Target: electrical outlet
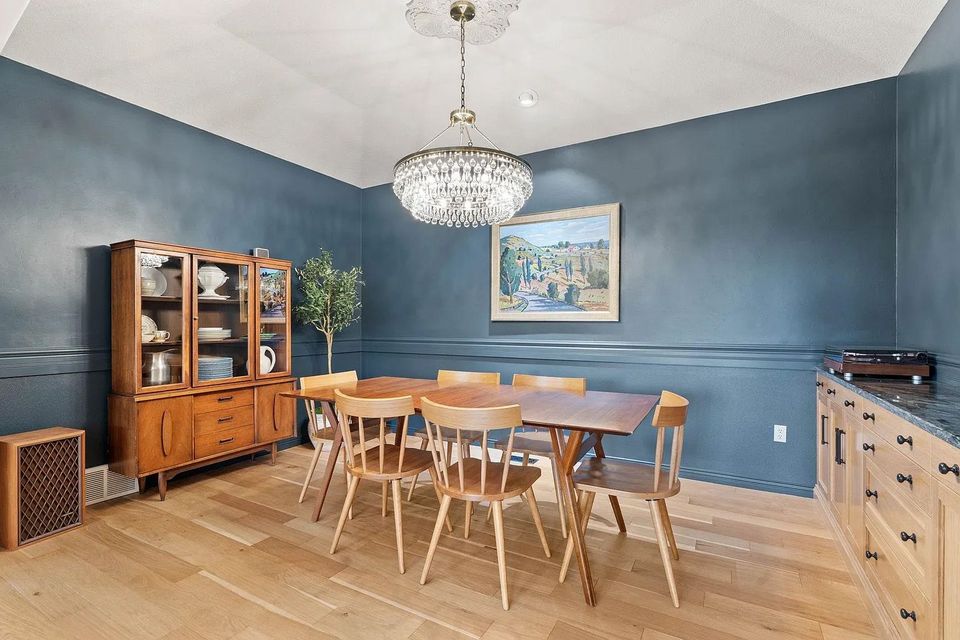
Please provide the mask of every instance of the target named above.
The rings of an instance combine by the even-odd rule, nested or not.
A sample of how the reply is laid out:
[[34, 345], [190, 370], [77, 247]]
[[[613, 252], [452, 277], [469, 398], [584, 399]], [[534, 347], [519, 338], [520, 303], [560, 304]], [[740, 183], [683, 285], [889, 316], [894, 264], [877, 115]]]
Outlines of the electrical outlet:
[[774, 442], [785, 443], [787, 439], [787, 425], [774, 425], [773, 436]]

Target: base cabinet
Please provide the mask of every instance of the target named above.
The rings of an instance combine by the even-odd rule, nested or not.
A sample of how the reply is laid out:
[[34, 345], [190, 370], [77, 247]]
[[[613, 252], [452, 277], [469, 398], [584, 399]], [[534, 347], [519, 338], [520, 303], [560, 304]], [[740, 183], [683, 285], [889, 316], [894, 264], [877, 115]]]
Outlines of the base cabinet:
[[817, 374], [817, 480], [816, 493], [836, 537], [875, 614], [873, 618], [880, 636], [910, 640], [960, 640], [960, 484], [954, 480], [951, 461], [960, 460], [960, 451], [851, 390], [826, 374]]

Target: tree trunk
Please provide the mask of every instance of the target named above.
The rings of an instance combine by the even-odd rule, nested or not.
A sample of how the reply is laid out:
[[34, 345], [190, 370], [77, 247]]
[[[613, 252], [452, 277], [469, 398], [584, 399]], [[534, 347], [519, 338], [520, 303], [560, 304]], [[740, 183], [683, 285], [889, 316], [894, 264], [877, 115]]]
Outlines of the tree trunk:
[[334, 337], [332, 332], [326, 334], [327, 350], [327, 354], [328, 374], [333, 373], [332, 368], [332, 364], [333, 354], [332, 350]]

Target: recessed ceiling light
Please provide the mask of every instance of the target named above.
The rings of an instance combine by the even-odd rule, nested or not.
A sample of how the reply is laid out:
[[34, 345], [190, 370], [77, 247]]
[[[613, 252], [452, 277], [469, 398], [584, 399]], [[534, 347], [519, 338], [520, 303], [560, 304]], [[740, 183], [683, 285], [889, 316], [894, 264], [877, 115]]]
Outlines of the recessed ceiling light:
[[534, 106], [538, 103], [539, 97], [536, 91], [530, 89], [522, 92], [518, 97], [519, 105], [525, 108], [529, 108]]

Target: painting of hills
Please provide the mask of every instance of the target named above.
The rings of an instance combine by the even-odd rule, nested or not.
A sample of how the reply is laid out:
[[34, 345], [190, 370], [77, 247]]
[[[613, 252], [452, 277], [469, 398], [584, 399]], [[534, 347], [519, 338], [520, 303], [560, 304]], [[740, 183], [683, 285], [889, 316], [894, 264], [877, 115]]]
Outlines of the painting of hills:
[[492, 320], [618, 320], [619, 242], [619, 205], [604, 205], [593, 207], [518, 217], [494, 228], [492, 247]]

